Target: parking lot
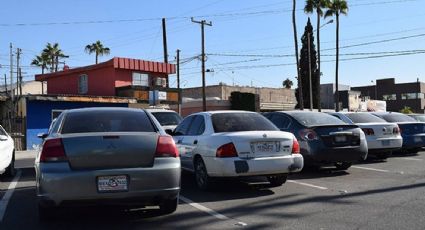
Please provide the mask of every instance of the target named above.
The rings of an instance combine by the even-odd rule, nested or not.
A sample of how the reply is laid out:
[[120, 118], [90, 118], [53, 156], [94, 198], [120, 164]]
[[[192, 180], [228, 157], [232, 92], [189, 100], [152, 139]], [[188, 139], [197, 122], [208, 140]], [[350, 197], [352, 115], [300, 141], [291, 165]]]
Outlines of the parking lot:
[[423, 195], [425, 191], [425, 152], [421, 151], [418, 155], [406, 156], [394, 156], [385, 161], [370, 161], [354, 165], [346, 172], [323, 169], [319, 171], [307, 171], [291, 176], [284, 186], [272, 188], [260, 179], [241, 182], [233, 180], [220, 181], [214, 191], [205, 192], [198, 189], [192, 175], [183, 172], [180, 204], [176, 212], [167, 216], [157, 216], [154, 209], [142, 210], [120, 211], [105, 207], [87, 208], [71, 208], [59, 211], [56, 219], [49, 222], [39, 222], [38, 218], [33, 163], [34, 152], [18, 152], [16, 166], [19, 170], [14, 179], [1, 178], [0, 187], [0, 229], [162, 229], [236, 229], [240, 228], [257, 229], [422, 229], [425, 224], [425, 199]]

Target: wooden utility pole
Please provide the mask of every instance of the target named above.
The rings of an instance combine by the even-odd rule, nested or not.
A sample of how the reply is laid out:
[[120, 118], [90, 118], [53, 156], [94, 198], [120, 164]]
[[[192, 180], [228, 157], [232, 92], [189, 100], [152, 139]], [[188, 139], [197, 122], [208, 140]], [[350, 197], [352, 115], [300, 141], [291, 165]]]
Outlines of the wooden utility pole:
[[178, 100], [177, 109], [180, 116], [181, 114], [181, 100], [182, 98], [180, 86], [180, 51], [181, 50], [177, 49], [176, 63], [177, 69], [176, 67], [177, 79], [178, 96]]
[[4, 74], [4, 81], [5, 89], [6, 97], [8, 95], [7, 80], [7, 76], [8, 75]]
[[12, 49], [13, 49], [12, 43], [10, 43], [10, 78], [11, 88], [10, 86], [11, 98], [12, 102], [14, 101], [14, 97], [13, 86], [14, 82], [13, 84], [13, 53]]
[[212, 26], [212, 22], [206, 22], [206, 20], [196, 21], [192, 18], [191, 17], [191, 21], [194, 23], [202, 24], [201, 25], [201, 39], [202, 51], [201, 56], [202, 70], [202, 91], [203, 111], [207, 111], [206, 102], [205, 83], [205, 46], [204, 29], [205, 25], [210, 26]]
[[168, 58], [167, 43], [166, 26], [166, 22], [165, 18], [162, 18], [162, 25], [163, 39], [163, 43], [164, 59], [164, 63], [168, 63]]
[[17, 63], [16, 68], [17, 78], [16, 95], [18, 99], [18, 95], [22, 94], [21, 93], [21, 84], [20, 80], [21, 82], [20, 69], [20, 59], [21, 49], [19, 48], [18, 47], [16, 52], [17, 54]]

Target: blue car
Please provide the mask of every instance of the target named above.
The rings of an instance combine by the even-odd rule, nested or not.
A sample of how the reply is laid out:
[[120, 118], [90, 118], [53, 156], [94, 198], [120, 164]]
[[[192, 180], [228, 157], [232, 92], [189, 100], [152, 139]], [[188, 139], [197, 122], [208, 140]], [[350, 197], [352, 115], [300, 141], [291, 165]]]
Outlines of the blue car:
[[401, 133], [403, 139], [402, 152], [409, 153], [416, 153], [422, 149], [422, 147], [425, 147], [425, 122], [420, 122], [411, 117], [401, 113], [393, 112], [376, 112], [372, 114], [382, 118], [388, 122], [397, 123], [400, 129]]

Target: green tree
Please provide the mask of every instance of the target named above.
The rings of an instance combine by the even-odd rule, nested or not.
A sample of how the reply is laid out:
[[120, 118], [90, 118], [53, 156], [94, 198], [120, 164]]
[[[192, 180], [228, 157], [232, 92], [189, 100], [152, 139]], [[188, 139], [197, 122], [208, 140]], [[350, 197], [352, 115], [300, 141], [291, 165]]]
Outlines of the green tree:
[[[309, 18], [303, 35], [301, 39], [302, 45], [300, 55], [300, 76], [302, 80], [302, 94], [304, 105], [304, 107], [310, 107], [310, 70], [311, 72], [312, 89], [313, 101], [313, 107], [317, 109], [318, 103], [319, 105], [318, 96], [313, 96], [320, 93], [319, 89], [320, 85], [317, 84], [318, 77], [317, 60], [317, 55], [315, 47], [314, 42], [313, 28]], [[310, 53], [309, 50], [309, 45], [310, 47]]]
[[298, 50], [298, 40], [297, 36], [296, 19], [296, 0], [293, 0], [292, 18], [293, 30], [294, 35], [295, 51], [296, 60], [297, 76], [298, 86], [299, 96], [297, 97], [298, 103], [300, 109], [303, 110], [304, 107], [303, 98], [301, 95], [303, 95], [302, 86], [302, 81], [300, 73], [299, 57]]
[[98, 58], [99, 56], [108, 55], [110, 54], [110, 48], [106, 47], [104, 47], [102, 43], [99, 40], [94, 43], [90, 44], [85, 47], [85, 51], [89, 54], [95, 53], [95, 63], [98, 64]]
[[339, 91], [338, 86], [339, 82], [338, 82], [339, 52], [339, 17], [341, 14], [346, 15], [348, 11], [348, 6], [347, 1], [343, 0], [331, 0], [328, 6], [328, 9], [325, 14], [325, 18], [328, 17], [335, 16], [336, 20], [336, 54], [335, 75], [335, 84], [336, 88], [335, 95], [335, 103], [336, 107], [335, 111], [339, 112]]
[[44, 74], [44, 70], [47, 69], [47, 66], [50, 65], [51, 60], [49, 58], [46, 54], [42, 53], [43, 54], [38, 55], [32, 60], [31, 65], [41, 67], [42, 71], [42, 74]]
[[406, 114], [412, 114], [413, 112], [411, 108], [407, 106], [404, 107], [404, 108], [400, 110], [401, 113]]
[[53, 72], [57, 72], [58, 70], [59, 58], [67, 57], [60, 48], [58, 43], [50, 44], [52, 43], [47, 43], [46, 47], [43, 49], [42, 54], [42, 55], [46, 55], [50, 60], [50, 71]]
[[287, 89], [291, 89], [292, 85], [293, 87], [293, 83], [288, 77], [287, 79], [283, 81], [283, 86]]
[[[320, 58], [321, 58], [320, 53], [320, 20], [323, 15], [323, 11], [329, 4], [329, 0], [306, 0], [306, 3], [304, 8], [304, 12], [310, 14], [311, 14], [315, 11], [316, 12], [317, 20], [316, 34], [317, 42], [317, 64], [318, 62], [317, 69], [319, 74], [317, 77], [316, 85], [317, 84], [319, 85], [315, 86], [320, 89], [320, 77], [321, 70], [320, 65], [321, 67]], [[321, 101], [320, 96], [320, 90], [319, 92], [316, 96], [319, 102]], [[318, 103], [317, 107], [320, 112], [321, 110], [321, 105], [322, 104]]]

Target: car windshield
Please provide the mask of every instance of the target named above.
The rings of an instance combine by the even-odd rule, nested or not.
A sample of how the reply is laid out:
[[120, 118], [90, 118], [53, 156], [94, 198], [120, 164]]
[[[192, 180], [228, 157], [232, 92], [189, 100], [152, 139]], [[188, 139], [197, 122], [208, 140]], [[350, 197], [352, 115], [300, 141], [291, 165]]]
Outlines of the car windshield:
[[349, 114], [344, 114], [351, 120], [355, 123], [383, 123], [387, 122], [385, 120], [368, 113], [347, 113]]
[[218, 113], [211, 116], [212, 121], [214, 130], [216, 133], [225, 132], [248, 131], [273, 131], [280, 130], [276, 126], [263, 116], [259, 114], [255, 113], [241, 113], [243, 112], [237, 113]]
[[295, 113], [290, 113], [291, 116], [301, 124], [307, 127], [313, 126], [330, 125], [342, 125], [346, 124], [346, 123], [335, 117], [331, 115], [323, 113], [317, 112], [293, 112]]
[[100, 132], [156, 132], [151, 122], [144, 111], [140, 111], [108, 110], [89, 110], [87, 111], [83, 111], [71, 112], [66, 115], [61, 132], [62, 134], [77, 133]]
[[390, 114], [386, 114], [382, 115], [382, 118], [389, 122], [413, 122], [417, 121], [413, 118], [403, 114], [388, 113]]
[[152, 112], [152, 114], [158, 121], [162, 126], [173, 125], [178, 125], [182, 120], [182, 119], [177, 113], [171, 112]]
[[425, 115], [413, 115], [412, 117], [418, 121], [425, 122]]

